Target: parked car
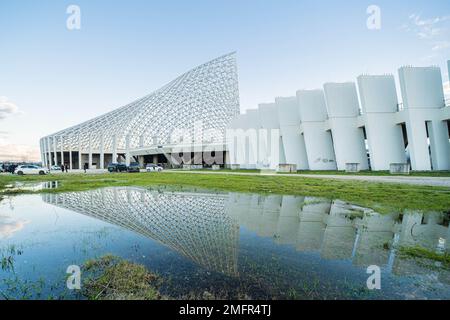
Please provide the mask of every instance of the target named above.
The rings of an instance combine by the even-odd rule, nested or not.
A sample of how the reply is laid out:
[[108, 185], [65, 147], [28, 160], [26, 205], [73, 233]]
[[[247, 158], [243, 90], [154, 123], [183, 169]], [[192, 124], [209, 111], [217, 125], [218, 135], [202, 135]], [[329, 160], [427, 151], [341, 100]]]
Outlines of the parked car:
[[163, 167], [159, 165], [153, 164], [147, 164], [146, 169], [147, 172], [159, 172], [163, 171]]
[[110, 163], [107, 168], [109, 172], [126, 172], [127, 170], [127, 166], [125, 164], [119, 163]]
[[140, 164], [136, 162], [132, 162], [134, 163], [130, 163], [130, 165], [128, 167], [128, 172], [132, 173], [133, 172], [140, 172]]
[[53, 171], [61, 171], [61, 167], [57, 165], [52, 165], [54, 166], [51, 166], [50, 170]]
[[43, 168], [35, 165], [20, 165], [22, 166], [18, 166], [15, 170], [15, 173], [19, 175], [44, 175], [49, 173], [49, 171], [47, 168]]

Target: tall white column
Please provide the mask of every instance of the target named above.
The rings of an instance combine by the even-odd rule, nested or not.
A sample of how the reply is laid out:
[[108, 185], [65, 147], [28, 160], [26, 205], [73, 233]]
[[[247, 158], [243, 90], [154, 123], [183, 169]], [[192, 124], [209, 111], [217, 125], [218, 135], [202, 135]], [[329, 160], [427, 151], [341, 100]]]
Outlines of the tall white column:
[[100, 137], [100, 169], [104, 169], [104, 134], [102, 133]]
[[88, 168], [91, 169], [92, 167], [92, 137], [93, 136], [89, 135], [89, 144], [88, 148], [89, 152], [88, 161]]
[[112, 146], [113, 151], [112, 158], [112, 163], [116, 163], [117, 161], [117, 136], [115, 135], [113, 135]]
[[40, 141], [40, 148], [41, 158], [42, 166], [45, 167], [46, 156], [45, 153], [44, 141], [42, 138]]
[[125, 145], [126, 151], [126, 155], [125, 157], [127, 167], [130, 163], [130, 146], [131, 138], [129, 134], [127, 134], [126, 137], [126, 147]]
[[347, 163], [358, 163], [361, 170], [368, 170], [369, 166], [363, 130], [357, 126], [357, 118], [359, 114], [359, 102], [355, 83], [351, 82], [345, 83], [328, 83], [324, 84], [324, 89], [328, 114], [329, 119], [327, 126], [331, 131], [338, 170], [346, 170]]
[[72, 155], [72, 139], [69, 139], [69, 169], [72, 170], [73, 170]]
[[58, 164], [57, 157], [57, 153], [56, 138], [57, 137], [53, 136], [53, 141], [54, 157], [54, 164], [56, 165]]
[[60, 144], [61, 160], [61, 164], [64, 165], [64, 141], [63, 136], [60, 136]]
[[82, 162], [82, 148], [81, 137], [81, 133], [79, 133], [78, 136], [78, 156], [79, 166], [79, 170], [82, 170], [83, 169]]
[[45, 140], [46, 142], [47, 158], [48, 164], [47, 162], [48, 169], [49, 167], [49, 170], [52, 165], [51, 148], [50, 142], [50, 138], [48, 136]]
[[337, 169], [331, 136], [324, 128], [324, 124], [327, 117], [325, 98], [323, 90], [302, 90], [297, 92], [298, 105], [300, 110], [300, 117], [302, 122], [303, 136], [307, 152], [308, 162], [310, 170], [335, 170]]

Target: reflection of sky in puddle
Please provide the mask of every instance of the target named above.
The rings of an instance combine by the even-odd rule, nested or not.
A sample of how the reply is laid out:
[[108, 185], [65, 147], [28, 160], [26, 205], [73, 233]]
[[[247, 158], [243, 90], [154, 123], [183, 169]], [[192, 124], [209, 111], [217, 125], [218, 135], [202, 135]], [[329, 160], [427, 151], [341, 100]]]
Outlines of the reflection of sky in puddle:
[[[425, 214], [417, 213], [380, 215], [368, 209], [351, 206], [339, 201], [330, 201], [309, 197], [251, 195], [253, 194], [193, 192], [186, 190], [126, 188], [101, 189], [88, 192], [9, 197], [0, 203], [0, 248], [16, 245], [23, 247], [23, 254], [15, 257], [15, 271], [18, 276], [33, 282], [44, 276], [47, 287], [55, 284], [54, 294], [59, 293], [64, 286], [64, 272], [69, 264], [81, 264], [88, 259], [110, 253], [144, 264], [167, 279], [162, 289], [165, 293], [175, 297], [203, 297], [206, 291], [222, 298], [315, 298], [322, 299], [347, 298], [450, 298], [450, 283], [449, 272], [442, 268], [399, 257], [394, 249], [399, 246], [419, 245], [434, 251], [449, 251], [450, 235], [447, 216], [435, 213]], [[382, 291], [369, 293], [366, 289], [366, 267], [378, 264], [382, 269]], [[0, 271], [0, 279], [11, 277], [11, 272]], [[51, 294], [46, 286], [43, 292]]]
[[13, 184], [5, 185], [4, 190], [9, 192], [14, 191], [30, 191], [34, 192], [39, 191], [46, 189], [54, 189], [58, 188], [58, 182], [56, 181], [52, 181], [48, 182], [39, 182], [35, 183], [31, 182], [16, 182]]

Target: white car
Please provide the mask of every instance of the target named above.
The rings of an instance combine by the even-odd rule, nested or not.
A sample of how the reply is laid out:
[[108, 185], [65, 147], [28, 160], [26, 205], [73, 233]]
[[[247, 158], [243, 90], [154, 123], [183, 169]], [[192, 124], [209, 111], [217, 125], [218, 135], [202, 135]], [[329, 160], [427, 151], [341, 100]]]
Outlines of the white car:
[[18, 175], [45, 175], [49, 173], [49, 171], [47, 168], [43, 168], [35, 165], [21, 165], [15, 169], [15, 173]]
[[146, 171], [149, 172], [159, 172], [163, 171], [163, 167], [160, 166], [155, 164], [148, 164], [146, 167]]
[[61, 171], [61, 167], [57, 165], [52, 165], [50, 169], [53, 171]]

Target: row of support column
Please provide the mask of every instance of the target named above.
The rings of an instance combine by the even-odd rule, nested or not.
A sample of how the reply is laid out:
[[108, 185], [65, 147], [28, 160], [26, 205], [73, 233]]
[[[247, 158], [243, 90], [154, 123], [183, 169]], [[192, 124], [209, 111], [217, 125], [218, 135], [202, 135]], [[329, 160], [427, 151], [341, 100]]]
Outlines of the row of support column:
[[[44, 165], [49, 168], [55, 165], [61, 166], [60, 165], [68, 162], [70, 170], [74, 169], [73, 149], [71, 143], [65, 151], [64, 144], [64, 136], [53, 136], [44, 138], [40, 141], [41, 153], [41, 157]], [[78, 153], [78, 169], [84, 169], [83, 155], [87, 155], [87, 161], [89, 169], [93, 169], [93, 164], [94, 152], [92, 148], [92, 138], [90, 135], [89, 137], [87, 149], [87, 153], [83, 153], [83, 147], [79, 134], [78, 139], [78, 150], [74, 152]], [[99, 169], [105, 169], [105, 139], [103, 135], [100, 136], [99, 155]], [[114, 134], [112, 138], [112, 153], [107, 153], [111, 155], [111, 161], [116, 162], [118, 158], [117, 138]], [[131, 137], [127, 134], [126, 139], [126, 144], [125, 159], [128, 166], [131, 158], [130, 149]], [[66, 160], [63, 152], [68, 152], [69, 156]], [[58, 154], [60, 155], [58, 160]]]

